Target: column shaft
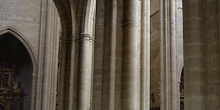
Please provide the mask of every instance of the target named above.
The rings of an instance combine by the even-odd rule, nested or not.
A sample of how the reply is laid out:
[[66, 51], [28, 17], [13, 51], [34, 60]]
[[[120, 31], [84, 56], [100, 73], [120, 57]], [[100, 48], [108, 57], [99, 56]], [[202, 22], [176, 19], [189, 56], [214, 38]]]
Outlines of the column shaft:
[[179, 109], [178, 104], [179, 95], [177, 94], [179, 94], [178, 87], [179, 89], [177, 78], [178, 78], [177, 75], [178, 71], [177, 73], [177, 46], [176, 41], [177, 43], [176, 37], [177, 39], [176, 32], [177, 34], [176, 24], [177, 26], [176, 20], [177, 22], [176, 17], [176, 0], [169, 0], [170, 14], [169, 20], [170, 30], [170, 49], [171, 47], [170, 52], [170, 68], [169, 66], [170, 70], [169, 69], [170, 76], [168, 76], [171, 78], [167, 80], [169, 81], [170, 79], [170, 87], [168, 92], [171, 92], [169, 93], [170, 95], [170, 99], [171, 99], [169, 103], [170, 105], [170, 106], [169, 110], [175, 110]]
[[[39, 52], [38, 58], [37, 77], [35, 82], [36, 82], [35, 86], [37, 87], [35, 88], [31, 88], [36, 91], [36, 96], [35, 96], [31, 96], [35, 98], [32, 99], [31, 106], [31, 110], [37, 110], [41, 109], [42, 105], [42, 93], [43, 89], [42, 85], [43, 81], [44, 65], [43, 67], [45, 53], [44, 52], [45, 44], [45, 40], [46, 24], [45, 26], [47, 19], [46, 20], [47, 16], [47, 13], [46, 15], [47, 9], [47, 2], [46, 0], [42, 0], [41, 3], [42, 4], [44, 5], [41, 5], [41, 12], [40, 16], [41, 14], [40, 21], [40, 32], [39, 41], [41, 44], [40, 46], [39, 44], [39, 49], [38, 54]], [[34, 86], [33, 84], [32, 86]], [[33, 95], [33, 91], [32, 94]]]
[[206, 94], [207, 96], [206, 101], [207, 109], [210, 110], [215, 110], [219, 109], [219, 106], [220, 96], [218, 92], [214, 92], [214, 91], [218, 91], [218, 89], [216, 89], [220, 87], [220, 71], [219, 67], [220, 63], [219, 54], [219, 24], [216, 22], [219, 22], [219, 17], [218, 13], [219, 7], [219, 0], [207, 0], [206, 3], [206, 9], [205, 19], [206, 25], [205, 43], [206, 55], [205, 53], [206, 59], [206, 74], [207, 78], [206, 87]]
[[122, 90], [123, 88], [122, 99], [122, 109], [125, 110], [139, 110], [140, 108], [140, 65], [140, 39], [141, 41], [140, 29], [141, 15], [140, 17], [141, 7], [141, 1], [137, 0], [124, 0], [124, 38], [123, 36], [124, 44], [123, 63], [123, 77], [122, 75], [123, 81], [123, 85]]
[[41, 110], [49, 110], [50, 102], [50, 95], [51, 97], [50, 91], [51, 91], [50, 87], [51, 81], [50, 83], [51, 77], [51, 56], [50, 58], [51, 52], [50, 53], [51, 49], [51, 36], [52, 38], [51, 33], [51, 28], [52, 20], [51, 22], [52, 16], [52, 12], [51, 14], [52, 10], [51, 4], [48, 0], [47, 2], [47, 11], [46, 24], [45, 39], [44, 44], [45, 42], [44, 47], [45, 45], [44, 50], [44, 64], [43, 64], [44, 66], [43, 71], [44, 69], [43, 76], [43, 82], [42, 87], [43, 85], [42, 102], [42, 106]]
[[142, 6], [141, 13], [142, 11], [141, 16], [141, 83], [141, 97], [140, 95], [141, 100], [140, 100], [141, 105], [140, 110], [146, 110], [150, 109], [150, 1], [143, 0], [142, 3], [141, 8]]
[[176, 41], [177, 43], [176, 36], [177, 31], [176, 28], [176, 24], [177, 26], [176, 19], [176, 0], [167, 0], [159, 2], [161, 6], [160, 9], [160, 30], [161, 28], [160, 35], [160, 64], [161, 62], [160, 69], [160, 80], [161, 82], [160, 87], [161, 85], [160, 90], [161, 109], [164, 110], [175, 110], [179, 108], [178, 105], [178, 101], [179, 97], [178, 93], [179, 93], [178, 89], [177, 72], [177, 46]]
[[204, 52], [204, 24], [203, 7], [204, 1], [202, 0], [193, 0], [195, 1], [189, 0], [184, 0], [183, 2], [183, 6], [184, 28], [183, 33], [184, 31], [184, 102], [185, 106], [184, 109], [187, 110], [207, 110], [206, 106], [205, 105], [205, 98], [206, 100], [204, 86], [205, 88], [205, 73], [204, 68], [205, 70], [205, 64], [204, 59], [205, 61]]
[[91, 95], [92, 73], [92, 67], [93, 57], [92, 59], [93, 53], [93, 45], [92, 36], [88, 34], [81, 34], [80, 37], [80, 54], [79, 59], [80, 57], [79, 72], [79, 88], [78, 105], [78, 110], [88, 110], [90, 109], [91, 99]]
[[57, 77], [56, 79], [57, 75], [57, 65], [56, 67], [58, 56], [57, 51], [58, 51], [56, 47], [58, 46], [54, 43], [58, 41], [59, 41], [59, 36], [56, 35], [59, 35], [59, 30], [57, 30], [57, 28], [56, 24], [58, 23], [56, 19], [59, 17], [54, 15], [58, 14], [56, 13], [56, 9], [52, 1], [50, 1], [51, 3], [51, 19], [50, 21], [52, 22], [51, 27], [51, 31], [50, 33], [51, 39], [50, 43], [51, 41], [50, 56], [50, 61], [51, 65], [50, 72], [51, 73], [50, 77], [49, 81], [50, 79], [50, 97], [49, 101], [50, 99], [49, 109], [50, 109], [54, 110], [56, 106], [56, 93], [57, 83], [56, 85]]

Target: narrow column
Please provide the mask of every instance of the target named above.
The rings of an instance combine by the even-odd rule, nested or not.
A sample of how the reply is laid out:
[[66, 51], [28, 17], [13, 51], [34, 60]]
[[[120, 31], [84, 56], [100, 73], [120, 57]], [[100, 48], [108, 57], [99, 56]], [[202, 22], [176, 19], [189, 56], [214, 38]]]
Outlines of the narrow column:
[[184, 35], [184, 105], [184, 109], [187, 110], [207, 110], [206, 106], [205, 105], [205, 98], [206, 100], [204, 86], [205, 88], [205, 74], [204, 70], [205, 68], [205, 64], [204, 59], [205, 61], [204, 52], [204, 27], [203, 8], [203, 4], [204, 4], [203, 0], [183, 0], [183, 7], [184, 27], [184, 31], [183, 29]]
[[52, 66], [51, 71], [52, 73], [51, 78], [52, 76], [51, 83], [51, 100], [50, 98], [51, 102], [50, 109], [53, 110], [57, 109], [56, 108], [57, 100], [57, 95], [58, 91], [57, 93], [58, 85], [57, 87], [58, 76], [57, 78], [58, 74], [58, 68], [59, 48], [59, 44], [60, 30], [61, 32], [60, 27], [60, 21], [58, 13], [56, 9], [55, 4], [52, 5], [53, 13], [54, 13], [53, 16], [53, 22], [54, 22], [52, 27], [53, 29], [51, 30], [53, 30], [51, 34], [52, 36], [53, 42], [52, 46], [53, 44], [51, 51], [52, 49], [52, 53], [50, 57], [51, 57], [52, 61]]
[[149, 110], [150, 108], [150, 1], [148, 0], [143, 0], [141, 4], [141, 23], [141, 97], [140, 95], [141, 101], [141, 110]]
[[91, 91], [92, 79], [91, 81], [92, 75], [92, 66], [93, 58], [92, 60], [93, 52], [93, 40], [91, 35], [89, 34], [81, 34], [79, 39], [80, 45], [80, 52], [79, 59], [80, 57], [79, 72], [79, 88], [78, 105], [78, 110], [89, 110], [92, 108], [90, 107], [91, 101]]
[[45, 46], [44, 44], [45, 40], [45, 36], [46, 26], [45, 27], [47, 15], [46, 13], [47, 11], [47, 2], [46, 0], [42, 0], [41, 3], [42, 4], [44, 5], [41, 5], [41, 11], [40, 16], [41, 14], [40, 20], [39, 37], [39, 41], [41, 44], [40, 46], [39, 44], [38, 57], [38, 64], [36, 70], [36, 78], [34, 75], [32, 81], [33, 81], [32, 86], [32, 97], [31, 106], [31, 110], [36, 110], [41, 109], [42, 105], [42, 93], [43, 89], [42, 85], [44, 72], [43, 68], [45, 67], [43, 66], [44, 60], [44, 52], [43, 50]]
[[51, 65], [50, 72], [51, 74], [49, 79], [50, 83], [50, 97], [49, 101], [50, 99], [49, 109], [54, 110], [56, 106], [56, 93], [57, 83], [56, 85], [57, 79], [57, 67], [56, 65], [58, 61], [57, 62], [58, 56], [58, 49], [55, 47], [59, 46], [55, 43], [59, 41], [59, 32], [57, 24], [59, 23], [57, 19], [58, 18], [56, 10], [55, 6], [52, 1], [48, 1], [51, 3], [51, 19], [50, 21], [52, 22], [50, 31], [51, 30], [50, 34], [51, 38], [50, 43], [51, 43], [50, 54], [50, 61]]
[[175, 110], [179, 109], [178, 104], [179, 95], [178, 87], [179, 89], [177, 78], [178, 78], [177, 75], [178, 74], [177, 69], [178, 62], [177, 61], [177, 39], [176, 41], [177, 36], [177, 32], [176, 25], [177, 25], [176, 20], [177, 22], [176, 16], [177, 18], [176, 11], [176, 0], [169, 0], [169, 7], [170, 7], [168, 15], [170, 14], [169, 20], [169, 24], [170, 28], [168, 31], [170, 31], [170, 57], [170, 73], [168, 81], [170, 81], [170, 88], [168, 90], [171, 99], [169, 103], [170, 104], [169, 108], [170, 106], [169, 110]]
[[124, 35], [123, 40], [124, 40], [123, 67], [123, 75], [122, 77], [123, 81], [123, 85], [122, 90], [123, 88], [122, 99], [122, 109], [125, 110], [139, 110], [140, 108], [140, 65], [140, 46], [141, 46], [140, 42], [141, 38], [140, 31], [140, 25], [141, 19], [140, 15], [141, 9], [141, 1], [139, 0], [124, 0]]
[[48, 1], [47, 2], [47, 10], [46, 14], [47, 12], [46, 21], [46, 26], [44, 46], [44, 59], [43, 66], [44, 64], [43, 71], [43, 79], [42, 88], [43, 86], [42, 95], [42, 106], [41, 110], [49, 110], [50, 108], [50, 103], [51, 99], [50, 101], [51, 93], [50, 95], [51, 90], [50, 86], [51, 86], [51, 57], [52, 37], [51, 33], [52, 25], [51, 25], [53, 21], [52, 18], [52, 2]]

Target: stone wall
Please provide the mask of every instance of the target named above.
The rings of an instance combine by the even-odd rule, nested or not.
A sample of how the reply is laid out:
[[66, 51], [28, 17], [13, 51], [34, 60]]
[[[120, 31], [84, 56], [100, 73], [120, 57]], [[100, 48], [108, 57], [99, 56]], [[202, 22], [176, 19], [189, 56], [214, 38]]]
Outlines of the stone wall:
[[151, 60], [150, 64], [151, 70], [150, 69], [151, 73], [150, 87], [151, 93], [151, 106], [159, 106], [160, 104], [160, 70], [160, 14], [159, 9], [160, 4], [159, 0], [152, 0], [151, 3], [151, 25], [150, 29], [151, 43], [151, 52], [150, 57], [151, 55]]
[[40, 0], [1, 0], [0, 7], [0, 30], [7, 27], [11, 27], [18, 31], [31, 43], [31, 47], [33, 47], [36, 54], [38, 48], [39, 34], [40, 20], [41, 2]]

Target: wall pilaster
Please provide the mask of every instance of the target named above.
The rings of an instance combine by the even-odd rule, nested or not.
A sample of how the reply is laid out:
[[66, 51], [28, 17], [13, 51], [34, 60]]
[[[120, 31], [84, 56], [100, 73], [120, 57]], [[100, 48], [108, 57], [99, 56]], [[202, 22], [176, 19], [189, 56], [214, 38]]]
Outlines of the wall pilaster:
[[58, 58], [58, 53], [59, 31], [60, 29], [59, 18], [56, 11], [53, 1], [49, 0], [49, 1], [42, 0], [41, 2], [42, 6], [41, 8], [40, 31], [39, 42], [38, 71], [37, 75], [36, 82], [32, 82], [37, 86], [35, 88], [37, 92], [36, 91], [35, 97], [35, 101], [32, 102], [31, 110], [39, 110], [37, 109], [46, 110], [55, 109], [56, 103], [57, 74]]
[[[42, 97], [41, 104], [42, 102], [41, 110], [44, 110], [55, 109], [56, 103], [56, 88], [57, 72], [55, 68], [57, 68], [57, 64], [58, 56], [53, 56], [53, 53], [57, 53], [58, 51], [57, 45], [55, 46], [54, 47], [54, 43], [56, 44], [59, 40], [57, 35], [59, 35], [60, 34], [54, 32], [59, 32], [59, 29], [54, 29], [54, 25], [59, 22], [56, 20], [55, 19], [55, 9], [52, 1], [47, 1], [46, 4], [46, 24], [44, 24], [45, 26], [45, 32], [43, 38], [44, 36], [44, 42], [40, 42], [44, 45], [44, 47], [41, 51], [45, 52], [44, 53], [43, 64], [39, 64], [42, 65], [43, 65], [42, 90]], [[57, 16], [56, 16], [57, 18], [59, 17]], [[55, 74], [55, 75], [53, 74], [54, 72]]]

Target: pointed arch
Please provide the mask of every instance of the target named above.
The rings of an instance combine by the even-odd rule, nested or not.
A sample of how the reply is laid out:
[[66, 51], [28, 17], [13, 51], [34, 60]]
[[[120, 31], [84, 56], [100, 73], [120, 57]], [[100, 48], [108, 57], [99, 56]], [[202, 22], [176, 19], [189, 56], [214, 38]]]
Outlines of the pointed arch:
[[[10, 68], [14, 70], [12, 74], [13, 74], [13, 77], [11, 81], [16, 82], [14, 83], [18, 83], [22, 84], [21, 89], [25, 95], [24, 100], [25, 100], [23, 104], [22, 103], [22, 108], [25, 110], [29, 110], [31, 106], [32, 97], [36, 94], [33, 93], [34, 75], [35, 77], [37, 73], [36, 70], [36, 58], [33, 49], [27, 39], [19, 32], [14, 28], [12, 27], [4, 27], [6, 28], [0, 30], [1, 42], [1, 66], [5, 66]], [[10, 105], [6, 105], [9, 106], [10, 108]]]
[[0, 30], [0, 35], [7, 34], [7, 33], [11, 34], [19, 40], [24, 46], [27, 50], [30, 56], [33, 66], [33, 71], [35, 71], [36, 65], [37, 64], [36, 59], [36, 55], [33, 49], [33, 48], [26, 38], [18, 31], [14, 28], [12, 27], [5, 27], [5, 28]]
[[73, 17], [74, 15], [71, 3], [71, 1], [65, 0], [53, 0], [54, 3], [56, 7], [59, 14], [60, 20], [61, 22], [62, 34], [64, 34], [64, 38], [67, 34], [69, 38], [70, 36], [68, 35], [71, 35], [73, 30], [72, 31], [72, 27], [75, 27], [72, 25], [76, 23], [72, 23], [76, 20], [72, 19], [75, 17]]

